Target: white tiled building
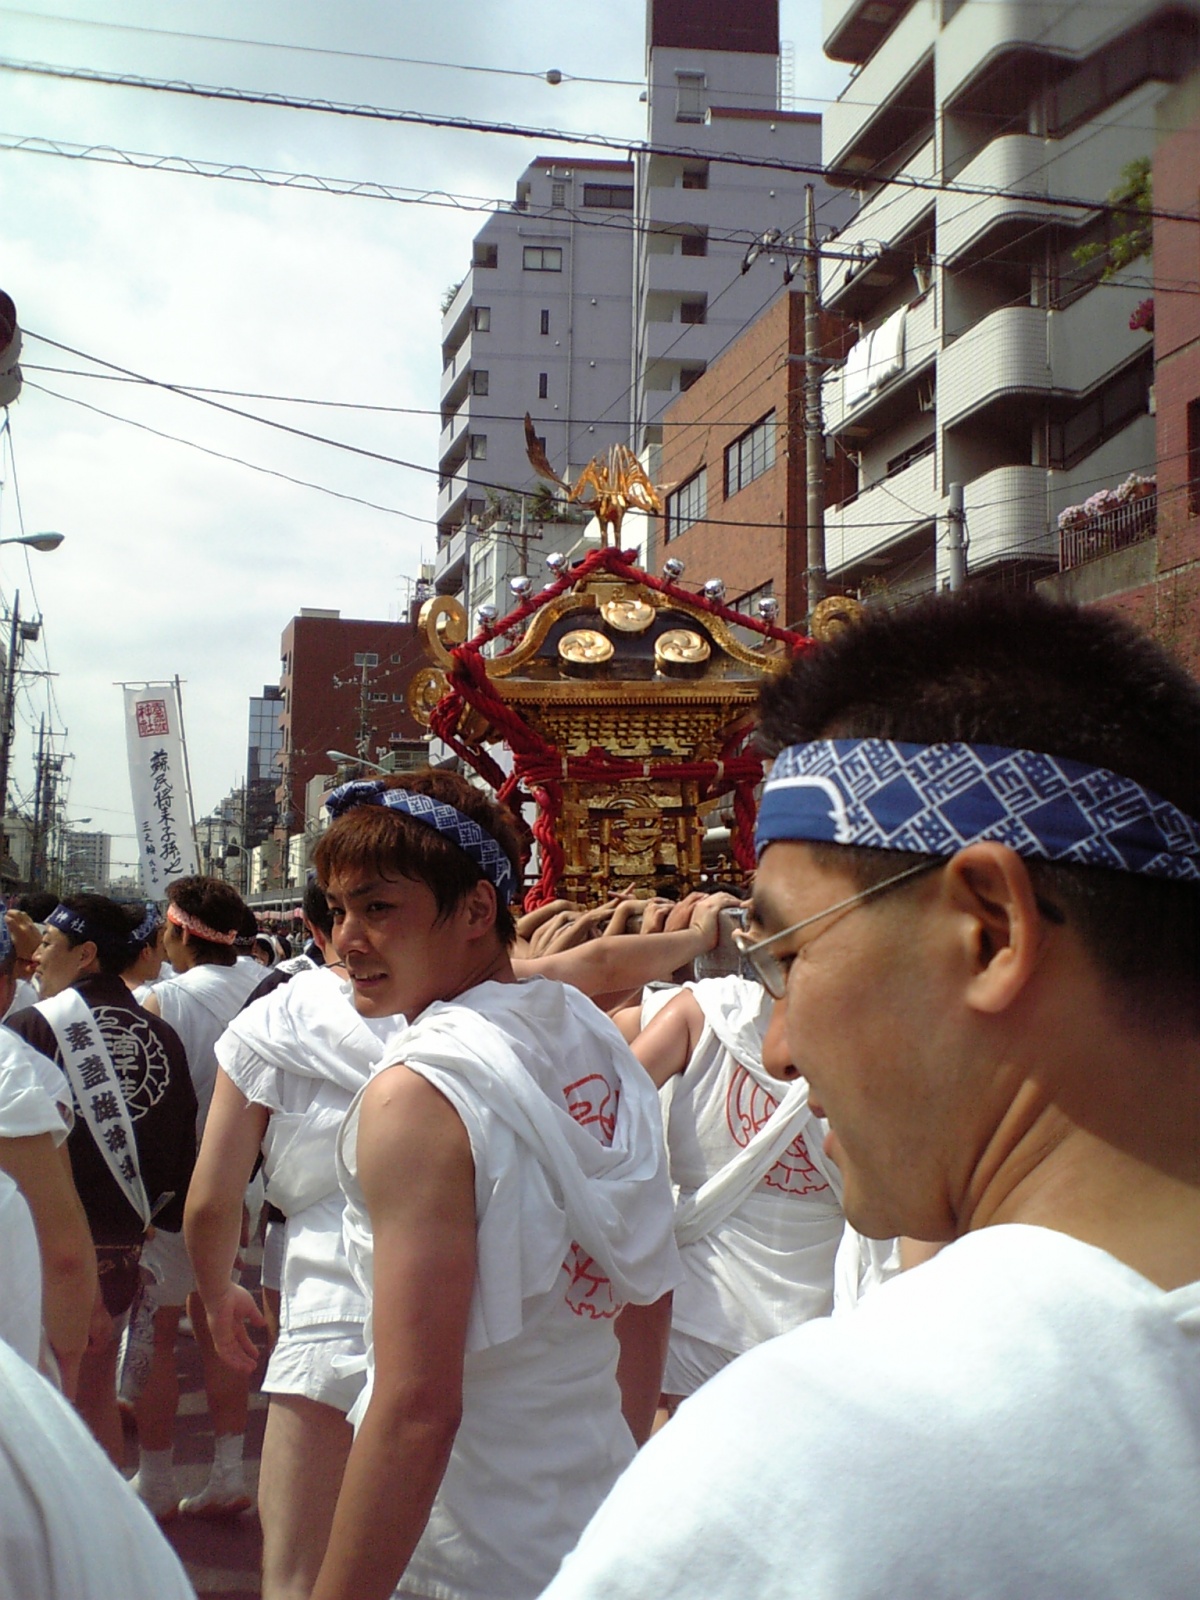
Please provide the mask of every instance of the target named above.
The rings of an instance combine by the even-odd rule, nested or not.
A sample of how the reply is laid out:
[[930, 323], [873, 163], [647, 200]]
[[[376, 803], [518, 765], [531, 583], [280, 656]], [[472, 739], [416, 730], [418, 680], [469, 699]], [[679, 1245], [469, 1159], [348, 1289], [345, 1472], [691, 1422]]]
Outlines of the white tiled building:
[[[717, 161], [719, 154], [770, 158], [802, 165], [820, 164], [821, 116], [780, 109], [778, 0], [647, 0], [647, 142], [654, 147], [674, 146], [687, 153], [638, 156], [638, 245], [634, 289], [634, 421], [638, 445], [661, 440], [660, 414], [783, 289], [783, 260], [743, 275], [742, 263], [751, 242], [773, 228], [784, 234], [803, 230], [806, 174]], [[815, 181], [819, 231], [843, 223], [853, 210], [852, 199]]]
[[[629, 436], [629, 313], [633, 252], [634, 174], [628, 162], [538, 158], [522, 174], [511, 209], [491, 216], [474, 241], [473, 262], [443, 317], [436, 588], [449, 594], [467, 588], [476, 520], [486, 513], [489, 490], [534, 491], [541, 482], [528, 463], [522, 418], [528, 411], [557, 474], [571, 481], [590, 458]], [[493, 539], [493, 568], [512, 567], [519, 545]], [[538, 575], [539, 540], [527, 543], [532, 574]], [[472, 605], [485, 596], [475, 589]]]
[[964, 485], [969, 571], [1055, 566], [1057, 513], [1134, 470], [1153, 471], [1152, 340], [1127, 324], [1148, 289], [1149, 263], [1143, 258], [1101, 284], [1101, 260], [1080, 266], [1074, 251], [1125, 228], [1099, 208], [1129, 162], [1152, 152], [1157, 99], [1196, 62], [1198, 24], [1195, 6], [1128, 0], [1065, 4], [1042, 0], [824, 0], [825, 52], [857, 68], [846, 90], [824, 119], [824, 161], [864, 202], [838, 239], [822, 268], [822, 301], [862, 325], [861, 342], [823, 390], [826, 432], [858, 460], [859, 494], [827, 514], [827, 567], [834, 586], [910, 593], [946, 580], [945, 517], [949, 484]]

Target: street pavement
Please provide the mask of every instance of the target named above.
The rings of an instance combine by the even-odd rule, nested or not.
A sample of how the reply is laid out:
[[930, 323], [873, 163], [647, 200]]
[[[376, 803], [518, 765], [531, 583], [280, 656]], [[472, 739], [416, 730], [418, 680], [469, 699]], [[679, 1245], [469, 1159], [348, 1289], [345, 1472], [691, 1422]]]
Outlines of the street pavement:
[[[183, 1563], [199, 1597], [219, 1597], [223, 1600], [260, 1600], [261, 1533], [256, 1509], [219, 1521], [177, 1518], [162, 1529]], [[191, 1334], [181, 1333], [177, 1353], [180, 1376], [180, 1405], [176, 1423], [175, 1450], [176, 1473], [181, 1495], [196, 1493], [205, 1485], [213, 1453], [213, 1434], [205, 1399], [199, 1350]], [[256, 1501], [258, 1472], [267, 1401], [258, 1389], [266, 1366], [263, 1359], [254, 1378], [245, 1448], [247, 1493]], [[130, 1472], [137, 1461], [136, 1437], [130, 1431], [125, 1439]]]

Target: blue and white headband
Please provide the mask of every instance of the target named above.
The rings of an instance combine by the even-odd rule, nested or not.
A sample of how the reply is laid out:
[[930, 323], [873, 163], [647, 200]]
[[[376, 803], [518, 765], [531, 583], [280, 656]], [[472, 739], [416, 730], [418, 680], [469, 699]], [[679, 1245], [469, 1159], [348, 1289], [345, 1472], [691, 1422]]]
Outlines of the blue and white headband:
[[0, 967], [6, 962], [13, 948], [11, 934], [6, 922], [4, 919], [8, 909], [7, 901], [0, 900]]
[[359, 780], [339, 786], [326, 797], [325, 806], [330, 816], [335, 819], [348, 811], [364, 805], [377, 805], [400, 811], [437, 831], [459, 847], [494, 885], [503, 904], [507, 905], [511, 897], [514, 872], [511, 860], [495, 838], [454, 806], [421, 793], [401, 787], [389, 787], [381, 780]]
[[57, 928], [78, 942], [92, 942], [100, 949], [118, 956], [126, 947], [132, 952], [133, 947], [127, 939], [116, 936], [109, 929], [94, 926], [85, 914], [75, 911], [60, 903], [46, 918], [44, 926]]
[[983, 840], [1001, 842], [1023, 857], [1098, 867], [1178, 881], [1200, 883], [1200, 823], [1134, 781], [1106, 769], [1034, 751], [962, 743], [916, 744], [874, 739], [840, 739], [793, 745], [780, 752], [764, 787], [755, 835], [758, 856], [773, 841], [827, 842], [948, 857], [964, 846]]
[[149, 942], [156, 932], [162, 921], [160, 913], [154, 903], [150, 902], [146, 905], [145, 914], [142, 920], [132, 931], [130, 935], [130, 943], [135, 950], [139, 949]]

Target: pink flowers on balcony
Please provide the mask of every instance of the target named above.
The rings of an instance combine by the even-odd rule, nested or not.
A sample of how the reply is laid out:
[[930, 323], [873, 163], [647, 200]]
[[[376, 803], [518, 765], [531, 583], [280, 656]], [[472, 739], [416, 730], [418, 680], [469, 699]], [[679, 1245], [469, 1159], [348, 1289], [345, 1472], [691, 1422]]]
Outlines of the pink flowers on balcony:
[[1080, 504], [1068, 506], [1059, 514], [1057, 525], [1060, 530], [1084, 527], [1107, 513], [1111, 513], [1132, 502], [1146, 498], [1156, 493], [1156, 479], [1154, 475], [1144, 475], [1133, 472], [1116, 488], [1104, 488], [1097, 491]]
[[1154, 297], [1148, 297], [1140, 302], [1131, 316], [1128, 325], [1131, 331], [1144, 331], [1154, 333]]

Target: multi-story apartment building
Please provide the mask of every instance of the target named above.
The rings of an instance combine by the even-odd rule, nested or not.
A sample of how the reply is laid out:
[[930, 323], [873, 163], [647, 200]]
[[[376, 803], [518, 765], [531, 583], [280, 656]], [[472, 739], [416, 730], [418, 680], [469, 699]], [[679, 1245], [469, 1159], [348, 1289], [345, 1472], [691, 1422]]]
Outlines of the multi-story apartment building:
[[818, 225], [823, 231], [841, 224], [854, 210], [850, 197], [803, 173], [720, 161], [723, 154], [818, 166], [822, 122], [818, 114], [780, 109], [779, 0], [647, 0], [647, 141], [657, 153], [638, 156], [637, 243], [634, 290], [633, 407], [636, 448], [661, 443], [663, 410], [782, 292], [782, 273], [743, 273], [742, 264], [751, 241], [776, 228], [784, 235], [803, 232], [806, 182], [815, 181]]
[[1196, 267], [1200, 242], [1200, 71], [1165, 96], [1156, 111], [1159, 139], [1153, 162], [1153, 260], [1154, 294], [1141, 302], [1135, 320], [1153, 332], [1155, 363], [1155, 419], [1158, 470], [1135, 484], [1108, 483], [1069, 513], [1060, 532], [1060, 572], [1038, 586], [1054, 596], [1123, 612], [1172, 650], [1194, 675], [1200, 675], [1200, 303]]
[[1147, 263], [1137, 260], [1104, 281], [1105, 249], [1087, 260], [1086, 245], [1103, 246], [1130, 223], [1103, 204], [1128, 164], [1152, 152], [1155, 103], [1197, 57], [1196, 6], [1150, 0], [988, 0], [824, 0], [826, 53], [855, 66], [853, 80], [825, 117], [823, 150], [831, 176], [858, 190], [863, 204], [821, 267], [824, 305], [860, 323], [859, 343], [824, 385], [825, 427], [858, 461], [858, 492], [827, 514], [827, 564], [833, 585], [899, 595], [946, 580], [945, 521], [950, 484], [964, 486], [969, 573], [1056, 566], [1058, 510], [1134, 470], [1152, 470], [1155, 457], [1150, 337], [1128, 323], [1147, 287]]
[[[465, 588], [469, 550], [492, 497], [534, 492], [542, 482], [528, 463], [522, 418], [529, 412], [552, 465], [562, 478], [573, 477], [593, 456], [628, 438], [630, 411], [628, 387], [629, 312], [633, 254], [634, 174], [628, 162], [538, 157], [522, 174], [511, 209], [493, 214], [475, 238], [471, 267], [457, 288], [443, 316], [436, 588], [446, 594]], [[535, 563], [538, 547], [535, 539], [527, 547]]]
[[63, 835], [63, 874], [64, 892], [75, 893], [85, 892], [107, 894], [110, 874], [111, 836], [104, 832], [88, 832], [68, 828]]

